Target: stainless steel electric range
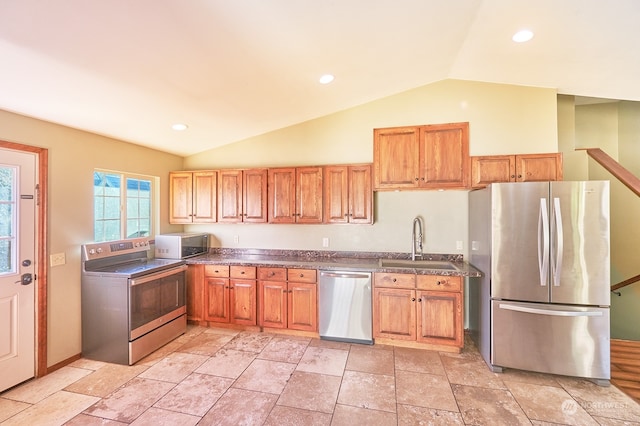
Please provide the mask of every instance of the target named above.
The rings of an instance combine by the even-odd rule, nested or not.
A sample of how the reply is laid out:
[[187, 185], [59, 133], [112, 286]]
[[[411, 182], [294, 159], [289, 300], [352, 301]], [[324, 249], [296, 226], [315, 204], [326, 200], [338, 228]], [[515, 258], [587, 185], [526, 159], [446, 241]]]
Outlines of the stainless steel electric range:
[[81, 298], [82, 304], [82, 354], [85, 358], [127, 365], [133, 364], [186, 331], [186, 265], [183, 259], [150, 259], [151, 240], [147, 237], [122, 240], [87, 244], [82, 246]]

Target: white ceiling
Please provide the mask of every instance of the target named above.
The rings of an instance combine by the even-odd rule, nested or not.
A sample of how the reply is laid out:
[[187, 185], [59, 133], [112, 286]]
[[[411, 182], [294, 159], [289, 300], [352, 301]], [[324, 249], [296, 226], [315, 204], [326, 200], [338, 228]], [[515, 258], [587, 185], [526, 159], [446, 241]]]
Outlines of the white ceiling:
[[[324, 115], [447, 78], [555, 88], [562, 94], [640, 101], [640, 0], [629, 0], [309, 0], [0, 0], [0, 108], [185, 156]], [[517, 44], [510, 40], [514, 32], [526, 26], [536, 34], [529, 43]], [[317, 79], [327, 71], [337, 76], [334, 82], [323, 87]], [[189, 130], [175, 133], [170, 126], [177, 121], [189, 124]]]

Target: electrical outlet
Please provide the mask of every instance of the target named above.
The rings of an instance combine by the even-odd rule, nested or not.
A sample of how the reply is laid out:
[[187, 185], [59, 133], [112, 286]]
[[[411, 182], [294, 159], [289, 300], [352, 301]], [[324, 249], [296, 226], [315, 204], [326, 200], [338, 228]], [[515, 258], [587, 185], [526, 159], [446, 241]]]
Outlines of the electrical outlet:
[[237, 244], [239, 243], [239, 237], [240, 236], [236, 235], [234, 237], [234, 243]]
[[52, 267], [54, 266], [58, 266], [66, 264], [66, 257], [64, 252], [60, 253], [58, 253], [50, 255], [50, 266]]
[[327, 237], [323, 237], [322, 240], [322, 246], [326, 248], [327, 247], [329, 247], [329, 238]]
[[456, 249], [458, 250], [462, 250], [463, 248], [463, 241], [456, 241]]

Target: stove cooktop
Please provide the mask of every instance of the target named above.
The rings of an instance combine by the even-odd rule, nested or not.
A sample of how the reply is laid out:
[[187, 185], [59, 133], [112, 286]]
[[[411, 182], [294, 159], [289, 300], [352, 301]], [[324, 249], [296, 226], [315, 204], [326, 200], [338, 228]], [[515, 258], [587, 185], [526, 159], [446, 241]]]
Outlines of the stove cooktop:
[[129, 277], [133, 277], [145, 274], [156, 272], [176, 266], [185, 264], [185, 261], [180, 259], [143, 259], [129, 262], [119, 263], [91, 270], [85, 271], [88, 273], [113, 274], [125, 276]]

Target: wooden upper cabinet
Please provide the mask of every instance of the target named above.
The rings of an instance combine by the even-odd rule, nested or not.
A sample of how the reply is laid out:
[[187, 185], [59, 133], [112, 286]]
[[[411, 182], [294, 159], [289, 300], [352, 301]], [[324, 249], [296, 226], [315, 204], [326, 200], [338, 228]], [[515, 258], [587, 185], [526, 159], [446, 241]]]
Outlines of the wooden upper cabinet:
[[562, 180], [563, 176], [562, 153], [552, 153], [550, 154], [536, 154], [518, 155], [515, 157], [516, 163], [516, 181], [522, 182], [535, 181], [555, 181]]
[[443, 124], [380, 129], [374, 129], [374, 189], [430, 188], [434, 189], [445, 188], [464, 188], [468, 186], [470, 165], [469, 156], [469, 124], [465, 122]]
[[250, 169], [246, 170], [219, 170], [218, 211], [218, 220], [221, 222], [266, 222], [267, 218], [267, 169]]
[[250, 169], [243, 172], [243, 222], [263, 223], [267, 221], [267, 194], [268, 180], [267, 169]]
[[171, 172], [169, 175], [170, 197], [170, 213], [169, 222], [173, 224], [196, 223], [207, 223], [216, 222], [217, 218], [217, 171], [198, 171], [196, 172]]
[[242, 170], [220, 170], [218, 179], [219, 183], [218, 194], [218, 210], [219, 222], [242, 222], [242, 201], [243, 175]]
[[322, 167], [302, 167], [296, 169], [296, 223], [322, 223], [323, 209], [323, 172]]
[[481, 188], [491, 183], [508, 182], [551, 181], [562, 180], [563, 176], [562, 159], [562, 153], [550, 153], [544, 154], [503, 155], [493, 156], [484, 156], [472, 157], [471, 162], [471, 186], [474, 188]]
[[419, 184], [419, 150], [420, 146], [419, 141], [420, 134], [419, 127], [401, 127], [397, 128], [374, 129], [374, 189], [416, 188]]
[[373, 223], [373, 197], [371, 175], [371, 164], [353, 165], [327, 166], [323, 170], [324, 190], [324, 223]]
[[295, 197], [296, 193], [295, 178], [295, 168], [269, 168], [268, 173], [268, 221], [272, 223], [295, 223], [295, 212], [296, 204]]
[[463, 188], [468, 186], [469, 168], [469, 128], [468, 123], [457, 123], [421, 126], [420, 131], [420, 186], [426, 188]]
[[274, 223], [322, 223], [322, 211], [323, 207], [322, 198], [322, 167], [302, 167], [298, 168], [280, 168], [268, 170], [269, 192], [268, 200], [269, 222]]
[[476, 188], [483, 187], [491, 183], [504, 182], [511, 182], [515, 181], [515, 156], [505, 155], [499, 156], [484, 156], [471, 158], [471, 187]]

